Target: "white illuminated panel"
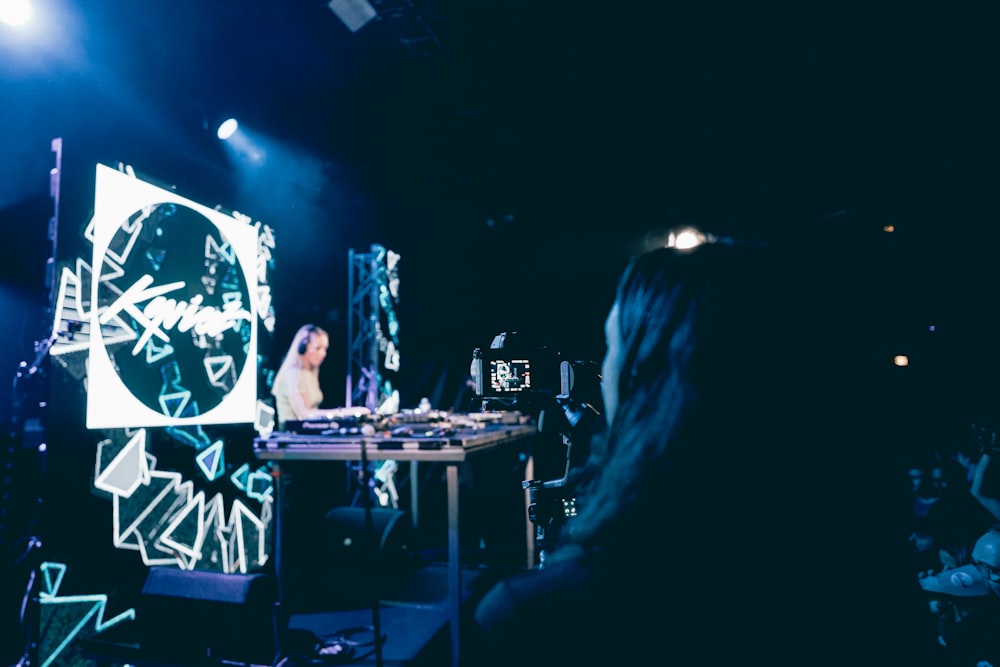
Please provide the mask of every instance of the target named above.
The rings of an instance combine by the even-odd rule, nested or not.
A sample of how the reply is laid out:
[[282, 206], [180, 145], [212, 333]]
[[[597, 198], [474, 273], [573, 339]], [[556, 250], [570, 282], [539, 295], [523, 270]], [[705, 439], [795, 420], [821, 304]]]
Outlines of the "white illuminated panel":
[[94, 429], [253, 423], [257, 416], [258, 229], [246, 222], [105, 166], [97, 164], [94, 214], [89, 230], [93, 237], [93, 276], [90, 287], [87, 428]]

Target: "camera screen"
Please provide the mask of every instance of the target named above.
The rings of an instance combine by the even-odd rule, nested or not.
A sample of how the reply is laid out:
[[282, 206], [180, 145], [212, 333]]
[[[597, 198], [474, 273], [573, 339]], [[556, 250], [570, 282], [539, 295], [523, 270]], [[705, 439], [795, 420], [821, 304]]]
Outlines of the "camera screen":
[[531, 362], [527, 359], [491, 359], [489, 363], [489, 379], [491, 391], [495, 394], [503, 394], [531, 390]]

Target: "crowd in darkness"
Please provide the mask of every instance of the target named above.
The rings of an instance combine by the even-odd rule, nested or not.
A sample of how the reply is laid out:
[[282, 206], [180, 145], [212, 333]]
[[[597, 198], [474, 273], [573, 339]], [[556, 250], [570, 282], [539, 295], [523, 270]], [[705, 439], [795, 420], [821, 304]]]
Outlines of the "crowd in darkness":
[[948, 441], [908, 460], [906, 466], [912, 485], [910, 536], [912, 576], [923, 592], [920, 602], [924, 607], [925, 633], [945, 664], [974, 667], [995, 667], [1000, 664], [1000, 502], [1000, 467], [994, 462], [1000, 455], [996, 431], [989, 425], [971, 424]]

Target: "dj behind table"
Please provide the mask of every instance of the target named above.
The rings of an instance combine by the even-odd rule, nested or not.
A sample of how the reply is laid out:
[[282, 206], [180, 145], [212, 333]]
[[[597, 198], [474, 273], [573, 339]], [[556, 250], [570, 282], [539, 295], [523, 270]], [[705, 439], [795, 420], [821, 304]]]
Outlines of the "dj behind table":
[[[275, 482], [275, 506], [272, 560], [277, 575], [279, 604], [288, 613], [363, 605], [366, 598], [394, 601], [406, 596], [407, 574], [432, 561], [447, 561], [447, 576], [438, 598], [423, 601], [445, 603], [451, 623], [452, 653], [457, 655], [459, 609], [463, 599], [462, 570], [470, 565], [500, 565], [509, 570], [527, 563], [531, 532], [523, 483], [531, 444], [540, 432], [532, 419], [514, 411], [461, 414], [432, 411], [405, 411], [385, 417], [356, 410], [337, 419], [287, 424], [296, 431], [275, 432], [254, 442], [255, 456], [270, 465]], [[378, 548], [373, 557], [365, 548]]]
[[[256, 458], [281, 464], [285, 480], [285, 517], [311, 541], [310, 527], [322, 526], [327, 511], [345, 506], [362, 509], [367, 496], [375, 509], [404, 511], [413, 531], [411, 550], [427, 560], [445, 559], [447, 542], [447, 477], [449, 464], [454, 465], [461, 497], [460, 527], [463, 563], [521, 566], [525, 561], [529, 528], [526, 524], [524, 483], [526, 462], [534, 453], [539, 441], [535, 418], [516, 411], [461, 413], [433, 410], [404, 410], [388, 416], [374, 415], [365, 408], [337, 408], [328, 411], [331, 418], [288, 422], [285, 430], [254, 441]], [[369, 460], [365, 470], [361, 466], [362, 453]]]

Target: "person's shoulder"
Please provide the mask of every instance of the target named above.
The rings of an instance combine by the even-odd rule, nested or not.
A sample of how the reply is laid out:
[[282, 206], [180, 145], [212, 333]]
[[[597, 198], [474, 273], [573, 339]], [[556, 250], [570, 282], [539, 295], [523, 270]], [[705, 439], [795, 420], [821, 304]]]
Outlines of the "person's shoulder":
[[523, 666], [563, 664], [615, 664], [621, 659], [628, 661], [648, 655], [648, 649], [664, 639], [643, 633], [626, 641], [630, 631], [642, 624], [634, 617], [640, 601], [646, 607], [650, 601], [640, 587], [621, 586], [622, 572], [605, 569], [589, 558], [569, 558], [552, 562], [543, 568], [519, 572], [500, 580], [484, 595], [475, 608], [475, 624], [480, 643], [475, 648], [480, 659], [488, 659], [490, 664], [517, 664]]
[[566, 598], [583, 596], [594, 577], [593, 569], [584, 559], [574, 558], [561, 560], [543, 568], [521, 571], [510, 575], [497, 582], [486, 594], [477, 607], [476, 616], [481, 625], [488, 627], [523, 618], [533, 609], [539, 610], [566, 604]]

